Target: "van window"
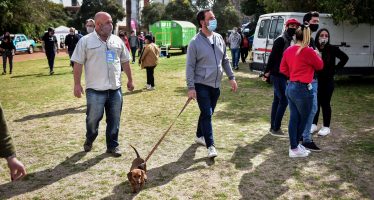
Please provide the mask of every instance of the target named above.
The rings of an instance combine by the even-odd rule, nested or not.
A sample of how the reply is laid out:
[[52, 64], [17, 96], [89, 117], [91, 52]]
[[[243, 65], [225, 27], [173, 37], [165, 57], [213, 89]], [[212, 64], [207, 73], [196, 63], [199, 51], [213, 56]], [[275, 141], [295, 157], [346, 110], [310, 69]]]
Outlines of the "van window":
[[258, 38], [266, 38], [267, 36], [269, 31], [270, 19], [265, 19], [261, 21], [258, 33]]
[[282, 18], [276, 18], [272, 20], [271, 25], [269, 36], [269, 39], [273, 39], [278, 37], [278, 36], [282, 34], [284, 19]]

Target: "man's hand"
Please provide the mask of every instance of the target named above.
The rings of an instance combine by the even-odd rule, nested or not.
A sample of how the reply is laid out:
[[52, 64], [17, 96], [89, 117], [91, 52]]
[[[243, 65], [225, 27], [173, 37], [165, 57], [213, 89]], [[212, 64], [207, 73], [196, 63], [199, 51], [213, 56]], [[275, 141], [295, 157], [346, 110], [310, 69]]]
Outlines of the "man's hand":
[[134, 86], [132, 81], [128, 81], [127, 84], [127, 88], [129, 91], [133, 91], [134, 90]]
[[196, 98], [196, 90], [194, 89], [189, 89], [188, 92], [188, 98], [191, 99], [195, 100]]
[[24, 166], [16, 157], [12, 157], [7, 159], [9, 169], [10, 169], [11, 180], [14, 181], [18, 180], [20, 179], [26, 175], [26, 171]]
[[74, 85], [74, 96], [78, 98], [81, 98], [82, 94], [84, 94], [84, 91], [81, 85], [82, 84], [78, 84]]
[[231, 90], [234, 92], [236, 92], [238, 87], [237, 84], [238, 83], [234, 80], [230, 80]]

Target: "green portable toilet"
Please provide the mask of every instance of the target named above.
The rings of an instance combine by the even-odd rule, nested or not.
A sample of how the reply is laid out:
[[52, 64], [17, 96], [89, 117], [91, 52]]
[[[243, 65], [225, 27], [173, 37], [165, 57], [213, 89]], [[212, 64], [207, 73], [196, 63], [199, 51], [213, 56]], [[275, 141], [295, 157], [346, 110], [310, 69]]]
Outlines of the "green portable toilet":
[[161, 47], [165, 47], [168, 49], [172, 48], [175, 49], [182, 49], [183, 53], [186, 53], [187, 47], [191, 39], [195, 36], [196, 32], [196, 27], [193, 23], [186, 21], [179, 21], [173, 20], [171, 21], [160, 21], [153, 23], [155, 24], [150, 25], [149, 29], [153, 34], [155, 38], [155, 43]]

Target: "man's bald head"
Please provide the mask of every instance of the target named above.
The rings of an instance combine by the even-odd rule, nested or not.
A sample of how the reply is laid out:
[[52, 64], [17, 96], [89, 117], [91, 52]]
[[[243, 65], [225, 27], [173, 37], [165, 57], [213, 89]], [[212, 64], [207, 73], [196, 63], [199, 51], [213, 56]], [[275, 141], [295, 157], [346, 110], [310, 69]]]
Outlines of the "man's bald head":
[[95, 14], [95, 18], [94, 18], [96, 26], [98, 23], [103, 23], [103, 21], [105, 21], [109, 19], [112, 19], [109, 13], [105, 12], [99, 12]]
[[109, 13], [105, 12], [99, 12], [95, 14], [95, 29], [97, 33], [101, 36], [103, 36], [108, 37], [111, 33], [113, 29], [113, 22], [111, 17]]

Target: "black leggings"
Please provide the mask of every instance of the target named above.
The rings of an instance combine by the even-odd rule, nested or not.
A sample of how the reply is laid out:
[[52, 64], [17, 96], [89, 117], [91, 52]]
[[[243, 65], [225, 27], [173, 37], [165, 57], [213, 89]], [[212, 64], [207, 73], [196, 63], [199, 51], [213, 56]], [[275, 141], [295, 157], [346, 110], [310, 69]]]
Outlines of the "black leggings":
[[320, 108], [322, 108], [323, 120], [323, 126], [326, 127], [330, 127], [331, 117], [331, 113], [332, 113], [330, 104], [332, 96], [334, 89], [334, 83], [333, 79], [328, 81], [318, 81], [318, 93], [317, 97], [318, 101], [318, 109], [313, 121], [313, 124], [317, 124], [320, 111]]
[[249, 52], [249, 48], [242, 48], [240, 49], [241, 53], [241, 59], [243, 63], [245, 62]]
[[146, 68], [147, 78], [147, 84], [151, 85], [153, 87], [155, 86], [154, 81], [154, 70], [155, 66], [151, 66], [153, 67], [144, 67]]

